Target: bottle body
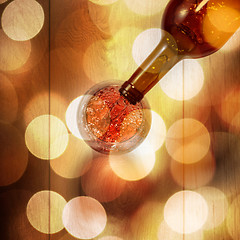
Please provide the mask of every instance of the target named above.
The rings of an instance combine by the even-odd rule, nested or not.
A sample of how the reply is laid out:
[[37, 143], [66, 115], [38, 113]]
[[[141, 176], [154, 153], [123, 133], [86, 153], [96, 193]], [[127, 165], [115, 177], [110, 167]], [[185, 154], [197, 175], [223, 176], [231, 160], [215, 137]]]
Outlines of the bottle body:
[[237, 30], [240, 26], [240, 1], [232, 0], [171, 0], [165, 10], [162, 21], [162, 29], [166, 32], [158, 45], [143, 63], [134, 73], [129, 80], [124, 83], [120, 89], [121, 94], [127, 98], [130, 102], [134, 104], [142, 99], [147, 92], [172, 68], [177, 62], [185, 58], [198, 58], [207, 56], [215, 52], [222, 47]]
[[165, 10], [162, 21], [162, 28], [173, 36], [178, 46], [179, 55], [182, 55], [193, 58], [198, 58], [207, 56], [219, 50], [238, 29], [240, 25], [240, 1], [232, 0], [175, 0], [170, 2]]

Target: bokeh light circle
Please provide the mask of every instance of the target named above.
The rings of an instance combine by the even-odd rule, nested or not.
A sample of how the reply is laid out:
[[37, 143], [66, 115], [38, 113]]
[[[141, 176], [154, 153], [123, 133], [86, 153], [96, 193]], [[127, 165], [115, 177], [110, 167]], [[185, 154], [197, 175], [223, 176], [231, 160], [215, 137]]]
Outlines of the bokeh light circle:
[[28, 162], [28, 153], [27, 149], [25, 145], [24, 138], [17, 128], [7, 123], [0, 122], [0, 160], [1, 158], [0, 165], [0, 186], [5, 186], [13, 183], [20, 179], [24, 173], [26, 169]]
[[160, 1], [152, 0], [140, 0], [142, 1], [134, 0], [124, 0], [128, 8], [132, 11], [138, 14], [145, 15], [153, 15], [161, 11], [165, 6], [168, 1], [164, 0]]
[[194, 119], [188, 118], [184, 118], [186, 119], [181, 119], [175, 122], [169, 129], [167, 133], [166, 142], [166, 147], [168, 152], [173, 159], [177, 161], [185, 164], [189, 164], [197, 162], [200, 160], [208, 153], [210, 145], [210, 136], [208, 131], [206, 127], [200, 122]]
[[0, 116], [0, 120], [7, 122], [12, 122], [16, 119], [18, 108], [18, 99], [16, 91], [13, 85], [8, 79], [6, 76], [0, 73], [0, 109], [1, 107]]
[[0, 50], [1, 54], [0, 63], [0, 69], [4, 71], [12, 71], [16, 70], [20, 68], [26, 63], [29, 58], [31, 51], [31, 43], [30, 41], [26, 41], [22, 42], [15, 41], [7, 37], [5, 33], [0, 29]]
[[171, 196], [166, 203], [164, 209], [164, 219], [170, 228], [175, 231], [182, 234], [184, 233], [187, 234], [195, 232], [201, 229], [205, 223], [207, 219], [208, 213], [208, 206], [205, 199], [198, 193], [191, 191], [180, 191]]
[[77, 115], [78, 107], [81, 101], [82, 97], [82, 96], [75, 98], [69, 105], [67, 109], [65, 117], [66, 119], [66, 124], [71, 133], [75, 136], [80, 139], [82, 139], [82, 137], [79, 131], [77, 123]]
[[140, 66], [143, 62], [155, 48], [158, 45], [162, 35], [162, 30], [158, 28], [150, 28], [152, 29], [148, 29], [140, 33], [136, 38], [133, 44], [132, 50], [132, 54], [133, 58], [138, 66]]
[[60, 157], [51, 160], [50, 164], [53, 171], [57, 173], [59, 175], [65, 178], [76, 178], [82, 176], [90, 167], [92, 162], [93, 152], [92, 154], [92, 149], [82, 140], [75, 137], [71, 135], [69, 135], [69, 143], [66, 149]]
[[145, 143], [146, 144], [146, 148], [149, 147], [149, 143], [154, 151], [156, 151], [161, 148], [166, 138], [166, 135], [167, 131], [166, 126], [163, 120], [160, 115], [155, 112], [156, 111], [151, 111], [152, 121], [151, 125], [150, 130], [146, 138], [141, 144], [141, 148], [144, 148]]
[[36, 36], [39, 33], [43, 26], [44, 20], [44, 12], [42, 7], [37, 1], [33, 0], [14, 0], [6, 7], [2, 15], [2, 27], [7, 36], [12, 39], [18, 41], [24, 41], [29, 40]]
[[227, 216], [226, 223], [228, 231], [228, 232], [233, 239], [236, 240], [240, 239], [239, 224], [238, 224], [240, 221], [240, 195], [238, 195], [232, 202], [229, 208]]
[[117, 1], [119, 0], [88, 0], [91, 2], [98, 5], [107, 5], [112, 4]]
[[203, 196], [206, 201], [208, 205], [208, 217], [206, 222], [203, 228], [206, 230], [212, 229], [217, 227], [224, 222], [225, 219], [227, 215], [228, 209], [228, 201], [225, 194], [221, 191], [218, 189], [214, 187], [207, 186], [196, 190], [199, 193]]
[[35, 193], [33, 196], [32, 196], [27, 205], [27, 211], [26, 209], [28, 219], [32, 226], [39, 231], [43, 233], [48, 233], [52, 234], [58, 232], [64, 228], [62, 221], [62, 216], [63, 210], [66, 204], [66, 200], [59, 194], [55, 192], [46, 190]]
[[194, 97], [199, 93], [203, 86], [204, 80], [204, 75], [203, 70], [201, 66], [198, 62], [197, 60], [189, 59], [185, 59], [187, 60], [183, 60], [178, 63], [163, 77], [159, 83], [162, 89], [170, 98], [181, 101], [184, 100], [188, 100]]
[[107, 157], [102, 156], [94, 159], [94, 162], [88, 172], [82, 176], [81, 181], [82, 187], [84, 191], [87, 195], [96, 199], [101, 202], [108, 202], [113, 200], [120, 196], [123, 191], [124, 191], [126, 183], [125, 181], [117, 176], [116, 175], [111, 168]]
[[149, 142], [145, 142], [144, 144], [137, 147], [137, 148], [130, 152], [125, 154], [119, 155], [110, 155], [109, 157], [110, 165], [115, 174], [121, 178], [128, 181], [136, 181], [142, 179], [148, 175], [152, 170], [155, 164], [156, 156], [155, 157], [155, 152]]
[[90, 197], [81, 196], [74, 198], [67, 203], [63, 211], [63, 215], [62, 217], [63, 223], [67, 231], [73, 236], [77, 238], [84, 239], [90, 239], [95, 237], [99, 235], [104, 229], [106, 225], [107, 219], [105, 210], [101, 204], [96, 200]]
[[26, 129], [25, 134], [25, 141], [28, 148], [31, 153], [37, 157], [46, 160], [53, 159], [59, 157], [65, 150], [68, 144], [69, 137], [68, 132], [64, 124], [61, 120], [56, 117], [52, 115], [41, 115], [30, 122]]

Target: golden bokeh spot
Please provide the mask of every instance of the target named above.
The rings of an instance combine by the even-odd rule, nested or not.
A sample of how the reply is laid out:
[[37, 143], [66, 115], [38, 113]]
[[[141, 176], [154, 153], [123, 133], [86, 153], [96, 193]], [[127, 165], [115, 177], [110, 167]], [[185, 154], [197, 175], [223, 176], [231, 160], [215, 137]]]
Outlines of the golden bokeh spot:
[[152, 170], [154, 166], [156, 158], [155, 156], [155, 152], [152, 147], [150, 143], [145, 142], [143, 145], [139, 145], [136, 149], [131, 152], [125, 154], [119, 155], [110, 155], [109, 157], [110, 165], [115, 174], [121, 178], [128, 181], [136, 181], [142, 179], [148, 175]]
[[44, 20], [44, 13], [41, 5], [37, 1], [33, 0], [15, 0], [10, 3], [5, 9], [2, 15], [2, 27], [7, 36], [12, 39], [18, 41], [24, 41], [29, 40], [36, 36], [39, 33], [43, 26]]
[[28, 163], [28, 152], [24, 142], [24, 138], [18, 130], [18, 129], [11, 125], [6, 123], [0, 122], [0, 160], [1, 158], [0, 165], [0, 186], [6, 186], [11, 184], [17, 181], [21, 178], [25, 171]]
[[59, 175], [65, 178], [76, 178], [81, 176], [90, 168], [92, 160], [93, 155], [92, 150], [84, 141], [77, 138], [72, 135], [69, 135], [69, 143], [66, 149], [63, 154], [59, 157], [55, 159], [51, 160], [50, 164], [53, 171], [57, 173]]
[[107, 220], [107, 216], [105, 210], [101, 204], [96, 200], [90, 197], [80, 196], [82, 197], [77, 197], [70, 200], [66, 205], [64, 209], [62, 218], [65, 229], [73, 236], [80, 239], [91, 239], [99, 235], [104, 229], [106, 225]]
[[200, 160], [208, 153], [210, 145], [210, 136], [208, 131], [206, 127], [200, 122], [194, 119], [188, 118], [184, 118], [186, 119], [181, 119], [175, 122], [169, 129], [167, 134], [166, 143], [166, 147], [168, 152], [173, 159], [181, 163], [188, 164], [194, 163]]
[[29, 41], [19, 42], [11, 39], [1, 30], [0, 31], [0, 54], [1, 52], [0, 59], [0, 69], [4, 71], [13, 71], [18, 69], [22, 67], [27, 61], [30, 55], [31, 51], [31, 42]]
[[62, 221], [62, 216], [63, 210], [67, 202], [66, 201], [62, 196], [55, 192], [46, 190], [44, 191], [38, 192], [32, 196], [27, 205], [27, 207], [26, 211], [28, 219], [32, 226], [37, 230], [43, 233], [50, 234], [56, 233], [60, 231], [64, 228]]
[[41, 115], [30, 122], [25, 132], [25, 141], [28, 148], [31, 153], [37, 157], [46, 160], [53, 159], [59, 157], [65, 150], [68, 144], [69, 137], [66, 127], [62, 121], [56, 117], [52, 115]]
[[200, 230], [206, 222], [208, 214], [208, 206], [205, 199], [198, 193], [191, 191], [180, 191], [171, 196], [167, 201], [164, 208], [164, 219], [169, 227], [174, 231], [183, 234], [188, 234], [193, 233]]

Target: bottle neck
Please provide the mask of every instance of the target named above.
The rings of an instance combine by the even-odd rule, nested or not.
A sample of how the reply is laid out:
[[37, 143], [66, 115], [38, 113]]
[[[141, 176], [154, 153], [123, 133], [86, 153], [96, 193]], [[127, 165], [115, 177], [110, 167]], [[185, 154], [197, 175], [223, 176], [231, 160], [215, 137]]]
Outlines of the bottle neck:
[[144, 96], [163, 76], [179, 61], [184, 57], [178, 54], [178, 48], [176, 43], [172, 36], [166, 32], [165, 32], [163, 37], [158, 45], [148, 57], [126, 82], [124, 82], [119, 91], [127, 100], [133, 104], [135, 104], [140, 101]]

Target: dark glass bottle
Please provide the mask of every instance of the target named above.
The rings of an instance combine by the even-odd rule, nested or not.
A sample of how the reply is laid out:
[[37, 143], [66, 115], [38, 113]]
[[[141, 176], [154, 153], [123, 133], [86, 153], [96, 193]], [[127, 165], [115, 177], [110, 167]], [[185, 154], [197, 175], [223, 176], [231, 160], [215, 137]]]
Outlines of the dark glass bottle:
[[171, 0], [165, 10], [162, 21], [162, 29], [165, 31], [159, 44], [137, 70], [133, 74], [128, 81], [124, 82], [119, 91], [130, 103], [135, 104], [140, 101], [149, 90], [179, 61], [185, 58], [198, 58], [207, 56], [215, 52], [222, 47], [237, 30], [240, 26], [240, 0]]

